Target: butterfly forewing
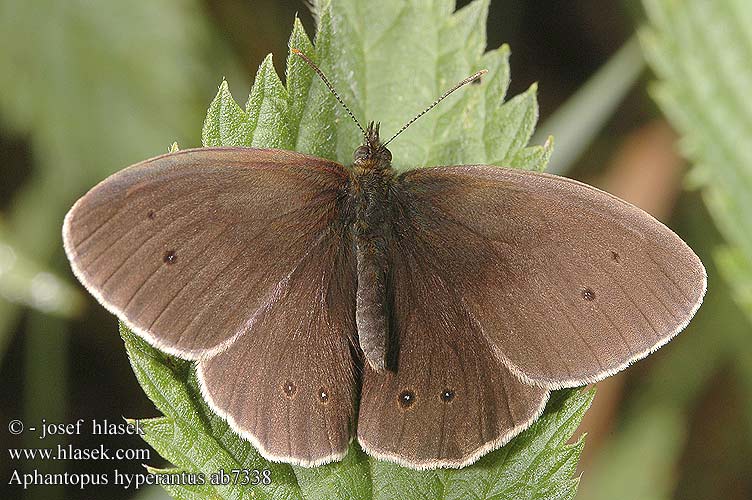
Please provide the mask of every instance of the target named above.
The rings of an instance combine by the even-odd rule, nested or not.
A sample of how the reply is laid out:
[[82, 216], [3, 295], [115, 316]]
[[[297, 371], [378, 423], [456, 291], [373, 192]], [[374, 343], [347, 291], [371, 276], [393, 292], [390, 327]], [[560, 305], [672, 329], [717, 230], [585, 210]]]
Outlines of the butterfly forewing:
[[[146, 161], [111, 176], [80, 199], [65, 218], [64, 245], [74, 271], [89, 291], [109, 310], [157, 347], [187, 359], [199, 359], [203, 390], [219, 414], [228, 418], [238, 432], [252, 439], [271, 456], [299, 463], [320, 463], [341, 457], [347, 446], [353, 414], [355, 384], [351, 346], [355, 341], [354, 310], [355, 269], [347, 239], [347, 208], [344, 203], [349, 173], [339, 164], [297, 153], [277, 150], [210, 148], [187, 150]], [[319, 404], [321, 387], [332, 392], [325, 405]], [[297, 355], [285, 363], [292, 351]]]
[[685, 327], [703, 300], [707, 278], [700, 260], [678, 236], [640, 209], [595, 188], [562, 177], [490, 166], [456, 166], [415, 170], [402, 175], [398, 182], [410, 217], [415, 221], [403, 237], [419, 242], [445, 282], [455, 289], [457, 298], [507, 367], [524, 381], [546, 388], [576, 386], [602, 379], [664, 344]]

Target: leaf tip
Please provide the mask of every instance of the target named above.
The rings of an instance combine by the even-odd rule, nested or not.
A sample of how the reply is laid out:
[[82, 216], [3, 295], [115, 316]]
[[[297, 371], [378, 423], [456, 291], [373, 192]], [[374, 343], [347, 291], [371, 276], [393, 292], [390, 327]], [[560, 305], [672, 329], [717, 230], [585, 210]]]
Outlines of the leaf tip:
[[292, 33], [294, 34], [299, 31], [304, 31], [304, 27], [296, 11], [293, 21], [293, 28]]
[[265, 57], [259, 69], [259, 72], [263, 70], [263, 69], [267, 69], [269, 66], [273, 67], [273, 55], [272, 53], [268, 53]]

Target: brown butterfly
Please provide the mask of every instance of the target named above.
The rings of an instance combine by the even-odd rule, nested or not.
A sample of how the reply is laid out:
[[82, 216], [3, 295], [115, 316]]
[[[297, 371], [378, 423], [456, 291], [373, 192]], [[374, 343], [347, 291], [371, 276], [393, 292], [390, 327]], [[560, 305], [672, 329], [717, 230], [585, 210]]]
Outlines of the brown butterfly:
[[[202, 392], [211, 407], [268, 459], [312, 466], [342, 459], [355, 435], [363, 449], [372, 455], [416, 469], [465, 466], [519, 434], [542, 413], [551, 389], [578, 386], [605, 378], [662, 346], [685, 327], [702, 302], [707, 277], [701, 261], [677, 235], [643, 211], [603, 191], [563, 177], [485, 165], [445, 166], [395, 173], [390, 166], [391, 154], [379, 137], [379, 125], [370, 123], [351, 167], [297, 152], [247, 148], [205, 148], [180, 151], [141, 162], [112, 175], [83, 196], [66, 215], [63, 231], [65, 249], [75, 274], [100, 303], [151, 344], [181, 358], [195, 360]], [[427, 109], [461, 86], [481, 77], [482, 71], [449, 90]]]

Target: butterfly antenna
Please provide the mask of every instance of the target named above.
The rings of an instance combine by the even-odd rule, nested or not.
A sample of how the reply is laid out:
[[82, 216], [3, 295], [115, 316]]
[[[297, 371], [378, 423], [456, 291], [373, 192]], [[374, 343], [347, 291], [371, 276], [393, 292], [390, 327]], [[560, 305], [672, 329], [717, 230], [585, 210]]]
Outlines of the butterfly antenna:
[[461, 81], [451, 88], [446, 91], [424, 110], [418, 114], [412, 119], [406, 123], [403, 127], [380, 147], [384, 148], [411, 125], [455, 91], [467, 84], [478, 79], [489, 71], [484, 69], [479, 71], [473, 75]]
[[355, 116], [349, 108], [344, 102], [333, 86], [324, 74], [312, 60], [301, 51], [293, 47], [290, 52], [301, 57], [316, 73], [346, 111], [361, 131], [365, 137], [368, 135]]

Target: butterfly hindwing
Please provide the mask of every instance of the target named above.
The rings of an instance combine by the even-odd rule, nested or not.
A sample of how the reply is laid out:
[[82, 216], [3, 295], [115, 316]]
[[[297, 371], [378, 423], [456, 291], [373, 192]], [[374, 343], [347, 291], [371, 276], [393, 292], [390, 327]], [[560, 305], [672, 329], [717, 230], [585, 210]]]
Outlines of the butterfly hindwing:
[[347, 452], [354, 423], [357, 376], [352, 354], [356, 348], [354, 306], [355, 294], [354, 261], [347, 234], [339, 234], [311, 247], [271, 307], [260, 310], [249, 326], [249, 333], [220, 354], [200, 362], [197, 371], [206, 398], [216, 413], [226, 418], [241, 435], [251, 440], [266, 458], [310, 466], [341, 459]]
[[394, 336], [387, 369], [378, 371], [365, 364], [358, 424], [358, 440], [368, 454], [413, 468], [460, 467], [471, 463], [484, 454], [499, 447], [527, 427], [540, 415], [548, 398], [548, 390], [527, 385], [518, 380], [494, 354], [493, 348], [464, 307], [453, 283], [447, 280], [441, 269], [443, 263], [435, 260], [418, 232], [404, 224], [395, 223], [404, 234], [391, 249], [390, 281], [392, 285], [390, 334]]

